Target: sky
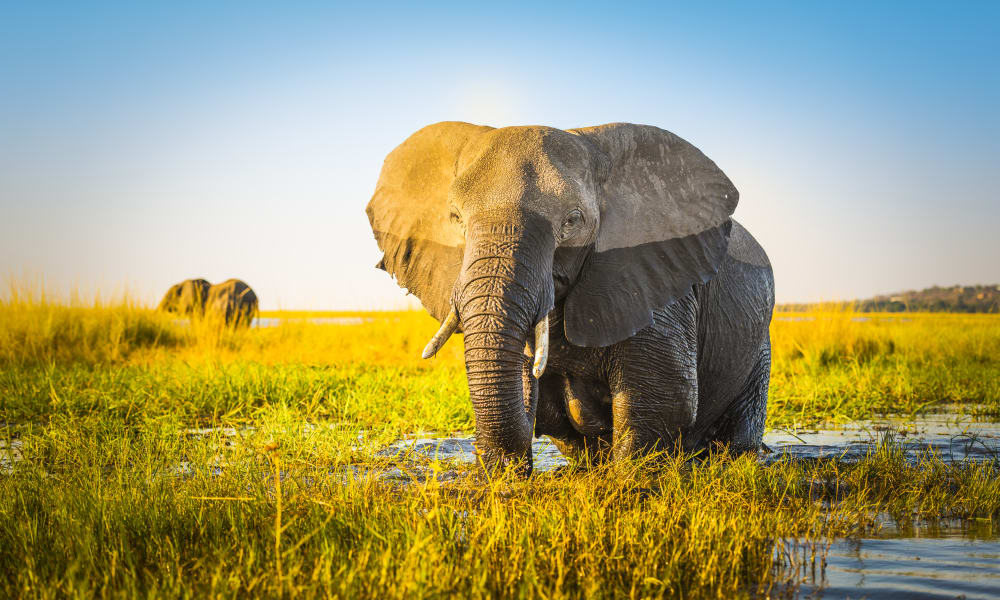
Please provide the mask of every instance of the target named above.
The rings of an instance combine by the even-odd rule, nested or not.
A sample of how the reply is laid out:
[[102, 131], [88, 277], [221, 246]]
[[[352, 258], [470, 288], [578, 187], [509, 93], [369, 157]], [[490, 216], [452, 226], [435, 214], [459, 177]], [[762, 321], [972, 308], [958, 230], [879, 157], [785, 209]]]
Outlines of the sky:
[[692, 142], [724, 170], [742, 194], [735, 217], [755, 235], [772, 259], [778, 302], [848, 299], [928, 286], [1000, 282], [1000, 3], [843, 2], [731, 3], [409, 3], [39, 3], [4, 3], [0, 9], [0, 278], [43, 286], [55, 294], [122, 294], [153, 304], [172, 283], [189, 277], [242, 278], [255, 288], [264, 309], [383, 309], [414, 304], [385, 273], [373, 267], [380, 257], [364, 212], [386, 154], [420, 127], [445, 119], [497, 126], [536, 124], [567, 128], [622, 121], [660, 126]]

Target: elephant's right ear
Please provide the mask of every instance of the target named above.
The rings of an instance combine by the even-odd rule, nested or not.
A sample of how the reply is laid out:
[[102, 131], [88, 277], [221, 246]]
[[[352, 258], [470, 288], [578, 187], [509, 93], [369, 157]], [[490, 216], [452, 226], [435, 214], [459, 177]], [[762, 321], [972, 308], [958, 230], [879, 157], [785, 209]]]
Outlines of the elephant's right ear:
[[384, 255], [378, 266], [394, 276], [398, 284], [417, 296], [429, 313], [440, 321], [444, 320], [450, 311], [450, 296], [462, 264], [465, 240], [462, 229], [451, 221], [448, 200], [449, 186], [455, 178], [459, 156], [467, 143], [493, 128], [458, 122], [443, 122], [420, 129], [390, 153], [385, 160], [375, 191], [367, 207], [367, 214], [376, 240]]

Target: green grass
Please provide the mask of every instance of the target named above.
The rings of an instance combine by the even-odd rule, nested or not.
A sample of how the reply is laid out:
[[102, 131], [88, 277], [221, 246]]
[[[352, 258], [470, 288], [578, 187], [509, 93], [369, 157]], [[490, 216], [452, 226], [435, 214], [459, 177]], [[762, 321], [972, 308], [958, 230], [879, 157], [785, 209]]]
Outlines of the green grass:
[[970, 414], [994, 418], [1000, 416], [1000, 315], [971, 315], [915, 313], [893, 314], [856, 313], [846, 307], [830, 307], [811, 314], [777, 313], [772, 324], [773, 359], [769, 407], [769, 425], [776, 426], [831, 420], [845, 421], [889, 413], [916, 415], [956, 404]]
[[[889, 440], [856, 464], [827, 459], [762, 465], [746, 457], [675, 457], [539, 474], [530, 480], [479, 480], [468, 466], [446, 465], [463, 476], [400, 487], [368, 474], [393, 463], [376, 452], [401, 435], [425, 432], [471, 432], [473, 423], [462, 369], [460, 340], [452, 340], [433, 361], [420, 361], [419, 352], [437, 324], [420, 312], [359, 314], [369, 320], [360, 325], [313, 325], [296, 318], [279, 327], [241, 331], [185, 326], [131, 302], [62, 304], [22, 293], [0, 304], [0, 458], [8, 456], [11, 441], [24, 458], [0, 474], [0, 597], [268, 596], [401, 597], [727, 597], [780, 592], [797, 563], [811, 560], [831, 538], [871, 531], [881, 513], [904, 524], [915, 519], [955, 518], [990, 523], [1000, 517], [1000, 464], [948, 464], [930, 455], [911, 465]], [[849, 309], [829, 309], [808, 315], [813, 321], [775, 321], [770, 425], [875, 417], [881, 412], [919, 413], [955, 403], [971, 414], [1000, 415], [1000, 317], [985, 315], [874, 315], [860, 323]], [[234, 427], [238, 435], [188, 433], [198, 427]]]

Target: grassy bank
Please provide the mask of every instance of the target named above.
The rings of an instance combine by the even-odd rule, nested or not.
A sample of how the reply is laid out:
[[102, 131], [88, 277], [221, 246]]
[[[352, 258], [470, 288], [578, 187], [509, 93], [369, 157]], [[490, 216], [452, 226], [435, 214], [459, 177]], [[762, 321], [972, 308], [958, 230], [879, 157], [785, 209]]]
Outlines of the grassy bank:
[[[118, 407], [129, 395], [120, 389], [144, 385], [150, 393], [140, 401], [144, 412], [168, 412], [210, 418], [280, 401], [309, 407], [308, 416], [339, 418], [347, 413], [359, 415], [355, 422], [368, 428], [403, 412], [414, 430], [469, 430], [472, 410], [466, 404], [460, 339], [451, 340], [433, 360], [421, 361], [419, 353], [438, 325], [423, 312], [325, 314], [361, 320], [358, 324], [316, 325], [309, 322], [306, 313], [291, 313], [282, 325], [235, 332], [199, 324], [189, 325], [130, 303], [88, 306], [24, 300], [0, 303], [0, 359], [8, 420], [22, 421], [55, 413]], [[917, 414], [957, 403], [976, 415], [1000, 417], [1000, 315], [909, 314], [863, 314], [835, 307], [812, 313], [777, 313], [771, 327], [773, 349], [769, 425], [778, 426], [819, 421], [861, 419], [884, 413]], [[430, 407], [425, 416], [411, 420], [417, 405]]]
[[[402, 489], [364, 474], [391, 462], [376, 451], [405, 433], [472, 431], [459, 339], [451, 341], [432, 361], [420, 361], [419, 352], [437, 324], [422, 312], [337, 314], [363, 319], [354, 325], [315, 325], [294, 313], [280, 326], [235, 332], [182, 323], [127, 302], [70, 305], [21, 295], [0, 305], [0, 558], [0, 596], [20, 597], [165, 595], [200, 596], [292, 595], [358, 597], [470, 596], [651, 596], [720, 597], [778, 590], [789, 583], [781, 566], [810, 558], [829, 538], [870, 528], [878, 512], [900, 519], [952, 517], [993, 521], [1000, 516], [1000, 482], [996, 464], [950, 465], [931, 457], [912, 465], [889, 443], [853, 465], [824, 460], [763, 466], [748, 458], [666, 459], [654, 468], [633, 463], [539, 475], [528, 481], [433, 480]], [[806, 314], [778, 314], [772, 328], [774, 353], [769, 425], [778, 426], [828, 419], [868, 418], [883, 412], [917, 413], [956, 403], [969, 413], [1000, 416], [1000, 317], [988, 315], [864, 315], [835, 309]], [[233, 431], [192, 432], [200, 427], [233, 427]]]

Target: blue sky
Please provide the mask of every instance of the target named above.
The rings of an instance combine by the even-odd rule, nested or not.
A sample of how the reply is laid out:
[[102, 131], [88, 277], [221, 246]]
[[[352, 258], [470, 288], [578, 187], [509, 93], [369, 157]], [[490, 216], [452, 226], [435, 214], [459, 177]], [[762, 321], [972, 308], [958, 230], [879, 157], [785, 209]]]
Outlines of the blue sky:
[[403, 294], [374, 264], [379, 256], [363, 212], [385, 155], [417, 128], [445, 119], [494, 125], [543, 124], [566, 128], [620, 121], [653, 124], [675, 132], [698, 146], [724, 169], [742, 193], [736, 217], [760, 239], [775, 266], [778, 301], [848, 298], [939, 284], [1000, 283], [1000, 38], [1000, 3], [802, 3], [606, 5], [562, 4], [435, 5], [195, 3], [66, 4], [37, 2], [0, 7], [0, 276], [43, 280], [50, 290], [133, 294], [152, 303], [173, 282], [188, 277], [243, 278], [256, 288], [265, 308], [386, 308], [407, 304]]

